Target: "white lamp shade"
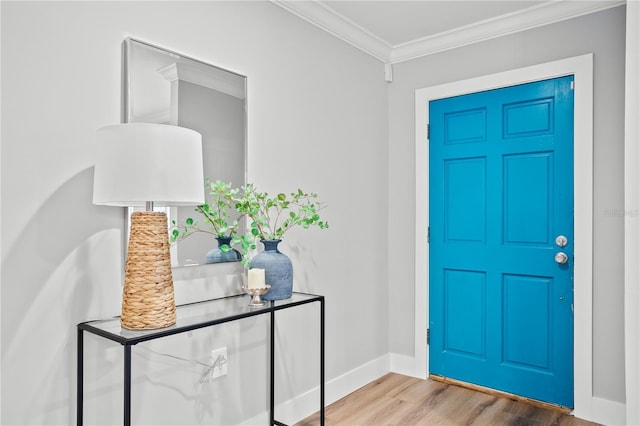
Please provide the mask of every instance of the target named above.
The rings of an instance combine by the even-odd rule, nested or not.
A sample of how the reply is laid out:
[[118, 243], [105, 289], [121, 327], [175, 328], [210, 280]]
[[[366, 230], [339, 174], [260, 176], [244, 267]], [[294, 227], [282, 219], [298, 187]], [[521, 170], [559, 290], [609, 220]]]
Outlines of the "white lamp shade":
[[174, 206], [197, 205], [204, 203], [204, 184], [201, 134], [193, 130], [177, 126], [142, 123], [130, 123], [104, 127], [97, 130], [93, 204], [116, 206], [143, 206], [150, 201], [159, 206]]

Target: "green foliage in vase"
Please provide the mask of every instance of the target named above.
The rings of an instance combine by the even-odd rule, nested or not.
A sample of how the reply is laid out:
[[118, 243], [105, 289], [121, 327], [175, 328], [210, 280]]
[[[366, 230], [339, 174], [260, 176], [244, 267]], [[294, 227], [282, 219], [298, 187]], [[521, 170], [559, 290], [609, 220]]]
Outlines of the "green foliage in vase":
[[[170, 242], [174, 243], [183, 239], [196, 232], [205, 232], [220, 237], [231, 237], [231, 245], [237, 246], [242, 254], [242, 264], [250, 268], [249, 252], [256, 249], [256, 240], [274, 240], [281, 239], [287, 231], [297, 226], [307, 229], [314, 226], [324, 230], [329, 227], [329, 223], [320, 219], [319, 211], [325, 207], [324, 203], [317, 200], [317, 194], [305, 192], [299, 189], [289, 194], [281, 193], [272, 196], [265, 192], [258, 192], [253, 184], [248, 184], [240, 188], [232, 188], [231, 184], [219, 181], [211, 182], [208, 177], [205, 181], [205, 186], [209, 191], [209, 198], [205, 204], [197, 206], [195, 210], [202, 216], [203, 224], [190, 217], [180, 224], [173, 221], [170, 231]], [[246, 215], [250, 220], [248, 232], [243, 233], [239, 232], [239, 219]], [[224, 244], [219, 247], [224, 252], [231, 250], [230, 246]]]
[[242, 254], [241, 260], [240, 261], [245, 267], [250, 268], [251, 266], [249, 259], [249, 253], [257, 248], [254, 235], [247, 233], [245, 234], [237, 235], [232, 238], [231, 244], [239, 247]]
[[[239, 189], [232, 187], [231, 183], [227, 183], [217, 180], [212, 183], [208, 177], [205, 180], [205, 187], [209, 192], [209, 196], [204, 204], [198, 205], [194, 210], [202, 215], [202, 223], [192, 217], [186, 218], [183, 223], [178, 224], [174, 219], [170, 232], [170, 242], [174, 243], [184, 239], [196, 232], [203, 232], [212, 234], [216, 237], [233, 237], [238, 232], [240, 215], [238, 217], [234, 201]], [[226, 244], [219, 247], [224, 253], [232, 249]]]
[[318, 201], [317, 194], [305, 192], [299, 189], [289, 194], [281, 193], [272, 196], [265, 192], [258, 192], [253, 184], [246, 184], [240, 191], [236, 193], [233, 200], [236, 210], [250, 219], [249, 231], [242, 235], [235, 236], [232, 240], [232, 244], [240, 245], [242, 256], [242, 263], [249, 268], [248, 252], [256, 248], [256, 239], [263, 240], [277, 240], [282, 238], [287, 231], [297, 226], [307, 229], [313, 226], [323, 229], [329, 228], [329, 223], [320, 219], [319, 211], [325, 207], [324, 202]]
[[287, 231], [297, 226], [307, 229], [314, 226], [324, 230], [330, 225], [320, 219], [319, 212], [326, 205], [322, 202], [317, 200], [317, 193], [307, 193], [299, 189], [289, 194], [282, 193], [272, 196], [265, 192], [258, 192], [252, 184], [244, 186], [236, 199], [235, 207], [237, 211], [246, 215], [251, 219], [250, 228], [253, 236], [262, 240], [272, 240], [281, 239]]

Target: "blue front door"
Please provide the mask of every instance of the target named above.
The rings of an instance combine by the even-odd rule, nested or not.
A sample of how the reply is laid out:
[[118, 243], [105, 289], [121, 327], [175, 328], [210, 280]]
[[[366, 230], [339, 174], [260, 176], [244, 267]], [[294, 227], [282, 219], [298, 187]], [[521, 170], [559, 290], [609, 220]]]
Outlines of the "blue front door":
[[429, 102], [430, 139], [429, 144], [429, 214], [430, 220], [429, 271], [429, 371], [433, 374], [568, 407], [573, 405], [573, 78], [569, 76]]

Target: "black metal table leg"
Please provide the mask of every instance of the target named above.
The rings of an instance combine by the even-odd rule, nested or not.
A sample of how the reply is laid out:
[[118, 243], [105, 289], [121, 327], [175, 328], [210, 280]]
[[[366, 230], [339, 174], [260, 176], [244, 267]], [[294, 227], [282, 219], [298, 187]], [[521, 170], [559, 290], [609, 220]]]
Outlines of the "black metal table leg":
[[325, 420], [325, 351], [325, 312], [324, 297], [320, 301], [320, 371], [320, 422], [321, 426], [324, 426]]
[[131, 426], [131, 345], [124, 345], [124, 417], [123, 424], [126, 426]]
[[77, 425], [82, 426], [83, 422], [83, 330], [78, 327], [77, 338]]
[[275, 425], [275, 414], [274, 410], [275, 404], [275, 397], [274, 393], [275, 387], [275, 311], [271, 311], [270, 318], [270, 421], [269, 425]]

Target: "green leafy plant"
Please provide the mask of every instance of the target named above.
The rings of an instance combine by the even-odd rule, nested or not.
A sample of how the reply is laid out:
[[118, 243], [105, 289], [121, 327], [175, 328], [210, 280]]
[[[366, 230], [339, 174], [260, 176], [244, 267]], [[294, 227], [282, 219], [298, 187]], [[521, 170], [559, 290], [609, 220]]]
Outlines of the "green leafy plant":
[[265, 192], [258, 192], [253, 184], [247, 184], [234, 194], [233, 200], [236, 210], [250, 219], [249, 232], [233, 237], [232, 243], [240, 246], [242, 254], [242, 263], [249, 268], [248, 251], [256, 249], [256, 239], [263, 240], [280, 240], [287, 231], [297, 226], [307, 229], [313, 226], [323, 229], [329, 228], [329, 223], [320, 219], [319, 211], [325, 207], [324, 202], [318, 201], [317, 194], [305, 192], [299, 189], [289, 194], [281, 193], [272, 196]]
[[[238, 247], [242, 254], [242, 264], [250, 268], [248, 256], [250, 251], [256, 249], [256, 240], [274, 240], [281, 239], [287, 231], [297, 226], [307, 229], [315, 225], [322, 230], [329, 227], [329, 223], [320, 219], [319, 211], [325, 207], [324, 203], [317, 200], [317, 194], [305, 192], [299, 189], [289, 194], [281, 193], [272, 196], [265, 192], [258, 192], [253, 184], [248, 184], [240, 188], [232, 188], [230, 183], [225, 183], [218, 180], [212, 183], [207, 177], [205, 184], [209, 191], [210, 199], [205, 204], [197, 206], [195, 210], [203, 216], [204, 226], [195, 219], [190, 217], [180, 224], [173, 221], [169, 239], [173, 243], [183, 239], [196, 232], [207, 232], [217, 237], [232, 236], [231, 244]], [[239, 219], [245, 215], [250, 219], [249, 230], [244, 233], [239, 233]], [[220, 245], [221, 251], [228, 251], [232, 248], [227, 245]]]
[[232, 238], [231, 243], [233, 245], [235, 245], [240, 248], [241, 255], [241, 259], [240, 261], [245, 267], [250, 268], [249, 253], [257, 248], [255, 238], [250, 232], [245, 234], [237, 235]]
[[282, 193], [272, 196], [265, 192], [258, 192], [252, 183], [244, 186], [235, 201], [235, 209], [250, 218], [250, 231], [253, 236], [262, 240], [272, 240], [281, 239], [287, 231], [297, 226], [307, 229], [313, 226], [324, 229], [329, 227], [329, 223], [320, 219], [319, 211], [325, 207], [324, 203], [317, 200], [317, 193], [307, 193], [299, 189], [289, 194]]
[[[202, 223], [191, 217], [186, 218], [183, 223], [178, 224], [174, 219], [170, 232], [170, 242], [173, 243], [182, 240], [196, 232], [203, 232], [211, 234], [217, 237], [234, 237], [238, 231], [239, 227], [239, 219], [243, 216], [237, 214], [234, 200], [240, 189], [232, 188], [231, 183], [227, 183], [217, 180], [212, 183], [208, 177], [205, 180], [205, 187], [209, 192], [209, 196], [205, 203], [196, 207], [195, 211], [199, 213], [202, 217]], [[223, 251], [229, 251], [231, 248], [227, 245], [223, 245], [219, 247]]]

